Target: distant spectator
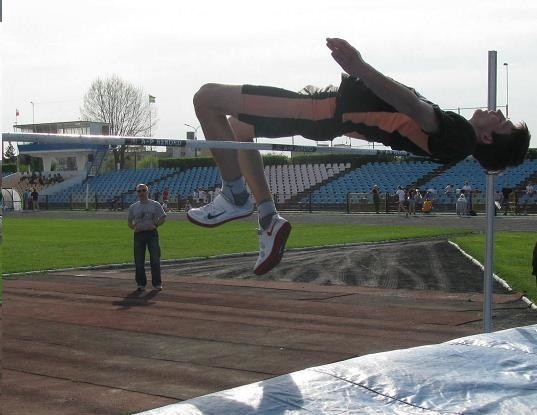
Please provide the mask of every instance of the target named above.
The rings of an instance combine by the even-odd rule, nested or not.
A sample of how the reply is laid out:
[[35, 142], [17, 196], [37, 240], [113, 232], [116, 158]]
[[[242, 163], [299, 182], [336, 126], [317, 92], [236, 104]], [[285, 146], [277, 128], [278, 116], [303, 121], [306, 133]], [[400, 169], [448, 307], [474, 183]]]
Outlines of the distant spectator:
[[495, 213], [496, 216], [498, 210], [501, 210], [501, 207], [502, 195], [501, 191], [495, 191], [494, 194]]
[[531, 197], [534, 193], [534, 187], [531, 182], [528, 182], [525, 189], [526, 193], [527, 194]]
[[115, 211], [119, 209], [121, 204], [121, 196], [114, 196], [110, 201], [110, 210], [111, 210]]
[[432, 212], [433, 207], [432, 200], [430, 199], [426, 196], [424, 201], [422, 205], [422, 212], [424, 213], [428, 213]]
[[192, 201], [194, 204], [197, 203], [199, 196], [199, 194], [198, 189], [194, 189], [192, 193]]
[[505, 216], [507, 215], [509, 208], [509, 199], [511, 194], [513, 190], [508, 184], [505, 184], [501, 191], [502, 194], [501, 205], [504, 213], [502, 214]]
[[461, 193], [458, 198], [456, 202], [456, 214], [459, 216], [464, 216], [468, 214], [468, 204], [464, 193]]
[[23, 196], [23, 210], [29, 210], [30, 202], [30, 193], [28, 189], [26, 188], [23, 193], [22, 198]]
[[421, 210], [423, 200], [423, 196], [422, 193], [419, 188], [416, 187], [415, 189], [416, 195], [415, 193], [416, 207], [417, 210]]
[[199, 189], [198, 192], [198, 199], [199, 203], [206, 203], [206, 197], [207, 197], [206, 193], [203, 189]]
[[515, 215], [520, 215], [522, 214], [521, 205], [521, 196], [523, 196], [524, 192], [523, 190], [518, 190], [518, 192], [515, 188], [513, 191], [514, 205], [514, 209]]
[[472, 209], [472, 187], [469, 181], [465, 181], [463, 186], [462, 187], [462, 191], [464, 192], [468, 205], [468, 210]]
[[535, 193], [533, 184], [529, 181], [525, 188], [525, 190], [520, 202], [523, 206], [523, 212], [526, 216], [527, 214], [527, 206], [530, 201]]
[[398, 186], [398, 188], [395, 193], [398, 198], [398, 208], [397, 212], [398, 214], [402, 212], [404, 212], [408, 216], [408, 212], [405, 205], [406, 197], [406, 193], [401, 186]]
[[35, 210], [39, 210], [39, 194], [35, 188], [33, 188], [33, 190], [30, 195], [32, 203], [32, 209]]
[[411, 188], [408, 192], [408, 211], [409, 215], [416, 215], [416, 213], [417, 191], [413, 188]]
[[163, 202], [166, 202], [167, 203], [169, 199], [169, 192], [168, 188], [166, 188], [163, 190], [162, 199], [163, 197]]
[[455, 190], [453, 184], [449, 184], [445, 187], [444, 192], [444, 193], [448, 201], [448, 203], [452, 204], [454, 202], [455, 198]]
[[373, 201], [376, 214], [380, 213], [380, 192], [378, 186], [379, 185], [374, 185], [371, 191], [373, 197]]

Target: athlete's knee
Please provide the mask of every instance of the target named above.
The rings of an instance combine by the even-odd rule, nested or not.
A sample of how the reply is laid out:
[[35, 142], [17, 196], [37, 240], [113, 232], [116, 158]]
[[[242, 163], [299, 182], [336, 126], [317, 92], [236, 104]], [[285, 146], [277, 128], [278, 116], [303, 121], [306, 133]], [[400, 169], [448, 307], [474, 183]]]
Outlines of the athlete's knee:
[[196, 111], [204, 109], [209, 108], [212, 101], [214, 97], [216, 89], [218, 88], [219, 84], [213, 83], [207, 83], [202, 86], [195, 94], [193, 98], [193, 104]]
[[236, 116], [239, 111], [241, 100], [241, 85], [229, 85], [223, 84], [209, 83], [202, 86], [194, 96], [193, 100], [195, 111], [198, 116], [219, 115], [231, 115]]

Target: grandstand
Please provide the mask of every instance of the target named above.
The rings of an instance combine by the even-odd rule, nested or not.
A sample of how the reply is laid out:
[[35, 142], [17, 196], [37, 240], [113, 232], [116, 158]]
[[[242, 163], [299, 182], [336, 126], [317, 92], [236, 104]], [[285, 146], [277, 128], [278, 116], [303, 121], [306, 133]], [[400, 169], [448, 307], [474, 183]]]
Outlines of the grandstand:
[[[471, 182], [473, 190], [477, 192], [476, 199], [476, 203], [483, 204], [486, 190], [486, 176], [482, 173], [482, 169], [475, 159], [467, 159], [458, 163], [445, 171], [440, 175], [436, 176], [424, 184], [424, 188], [444, 189], [448, 184], [452, 184], [456, 187], [468, 180]], [[499, 175], [495, 181], [495, 192], [500, 192], [504, 185], [508, 185], [514, 189], [524, 187], [527, 181], [535, 180], [535, 175], [537, 171], [537, 159], [532, 160], [527, 160], [519, 166], [507, 169]], [[448, 203], [448, 198], [440, 193], [438, 203]], [[535, 202], [535, 194], [533, 200]]]
[[313, 192], [312, 199], [313, 203], [318, 204], [345, 204], [348, 193], [352, 192], [357, 193], [369, 193], [371, 189], [374, 185], [378, 185], [382, 192], [394, 193], [398, 186], [406, 187], [414, 184], [422, 177], [440, 168], [441, 165], [427, 161], [419, 161], [417, 162], [406, 162], [400, 163], [376, 162], [368, 163], [351, 171], [344, 175], [322, 186]]
[[290, 201], [293, 197], [297, 197], [302, 194], [323, 183], [329, 182], [340, 174], [350, 169], [351, 163], [327, 163], [325, 164], [307, 164], [287, 165], [265, 166], [265, 175], [267, 179], [275, 198], [276, 203], [280, 205]]
[[[170, 203], [177, 204], [190, 197], [196, 189], [211, 190], [221, 185], [221, 179], [216, 167], [195, 167], [183, 170], [168, 168], [161, 168], [130, 170], [125, 170], [109, 173], [101, 176], [89, 177], [84, 181], [73, 185], [65, 189], [56, 190], [52, 188], [43, 193], [46, 203], [50, 207], [66, 208], [84, 205], [87, 197], [94, 204], [103, 207], [117, 201], [123, 208], [137, 199], [133, 191], [136, 184], [142, 182], [147, 183], [150, 187], [151, 196], [156, 198], [167, 188], [170, 196]], [[329, 180], [339, 174], [350, 168], [350, 163], [322, 164], [278, 165], [265, 166], [265, 173], [276, 198], [277, 203], [284, 204], [292, 198], [310, 190], [314, 186]]]
[[[349, 194], [363, 194], [364, 210], [372, 211], [373, 203], [370, 191], [375, 184], [379, 186], [383, 199], [389, 200], [398, 186], [419, 188], [423, 193], [431, 188], [435, 190], [434, 202], [436, 210], [454, 210], [453, 203], [444, 193], [444, 188], [449, 184], [453, 184], [454, 188], [460, 188], [465, 181], [470, 181], [474, 192], [474, 203], [477, 208], [483, 209], [485, 189], [485, 176], [482, 169], [474, 159], [469, 158], [453, 165], [444, 165], [429, 161], [370, 162], [351, 168], [351, 162], [341, 163], [283, 164], [265, 166], [265, 173], [279, 209], [346, 209]], [[41, 205], [48, 209], [83, 208], [88, 203], [91, 208], [125, 208], [137, 199], [133, 189], [137, 183], [144, 182], [150, 186], [151, 197], [156, 198], [167, 188], [169, 193], [169, 201], [172, 206], [179, 207], [198, 189], [208, 191], [220, 186], [221, 180], [218, 170], [214, 165], [184, 169], [164, 168], [132, 169], [117, 171], [95, 176], [77, 176], [59, 184], [41, 188]], [[499, 192], [505, 184], [520, 192], [528, 182], [537, 182], [537, 159], [528, 159], [521, 165], [502, 172], [495, 180], [495, 191]], [[530, 206], [530, 212], [537, 211], [537, 194], [527, 201]], [[4, 181], [15, 181], [11, 187], [16, 188], [18, 179], [17, 174], [4, 177]]]
[[89, 177], [85, 180], [60, 191], [53, 191], [56, 189], [49, 189], [45, 195], [49, 206], [66, 207], [85, 203], [86, 197], [94, 203], [106, 204], [119, 197], [125, 199], [125, 203], [131, 203], [135, 201], [134, 188], [137, 183], [154, 183], [174, 174], [174, 169], [155, 169], [123, 170], [98, 176]]

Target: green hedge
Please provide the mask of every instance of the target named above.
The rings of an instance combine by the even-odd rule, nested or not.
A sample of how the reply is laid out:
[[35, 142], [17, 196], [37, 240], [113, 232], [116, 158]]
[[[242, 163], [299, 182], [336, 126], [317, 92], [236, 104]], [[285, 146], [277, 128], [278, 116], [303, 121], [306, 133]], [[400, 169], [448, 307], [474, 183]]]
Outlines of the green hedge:
[[2, 163], [2, 172], [7, 173], [14, 173], [17, 171], [17, 167], [16, 164], [6, 163]]
[[196, 158], [183, 158], [177, 159], [173, 158], [163, 159], [159, 159], [158, 163], [160, 168], [174, 168], [187, 169], [195, 167], [200, 167], [215, 166], [216, 164], [212, 158], [204, 157], [200, 157]]

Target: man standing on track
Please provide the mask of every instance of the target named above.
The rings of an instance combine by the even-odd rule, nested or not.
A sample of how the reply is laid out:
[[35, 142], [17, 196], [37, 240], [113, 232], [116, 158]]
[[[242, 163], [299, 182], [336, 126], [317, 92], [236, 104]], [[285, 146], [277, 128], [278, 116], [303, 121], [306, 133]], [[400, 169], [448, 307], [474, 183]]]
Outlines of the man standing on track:
[[152, 281], [153, 288], [159, 291], [162, 291], [162, 285], [160, 263], [160, 257], [161, 253], [157, 229], [166, 219], [166, 214], [160, 204], [156, 201], [149, 199], [148, 193], [149, 187], [142, 183], [136, 186], [136, 190], [139, 200], [130, 206], [128, 210], [128, 225], [134, 232], [134, 257], [136, 269], [135, 277], [138, 291], [143, 291], [147, 283], [145, 271], [145, 256], [146, 248], [149, 250]]

